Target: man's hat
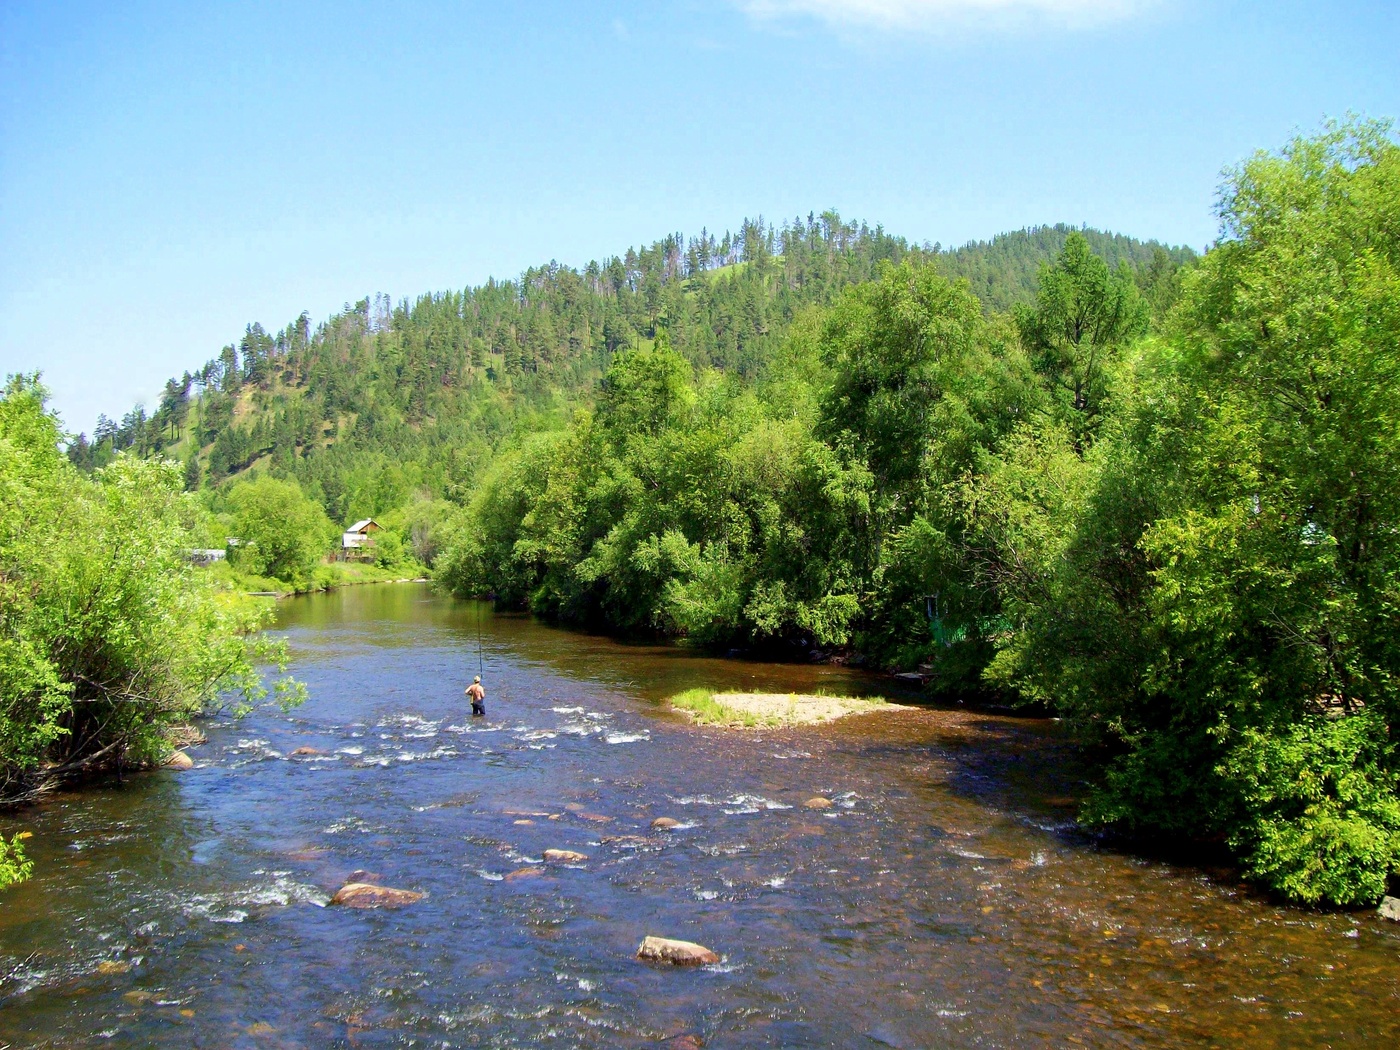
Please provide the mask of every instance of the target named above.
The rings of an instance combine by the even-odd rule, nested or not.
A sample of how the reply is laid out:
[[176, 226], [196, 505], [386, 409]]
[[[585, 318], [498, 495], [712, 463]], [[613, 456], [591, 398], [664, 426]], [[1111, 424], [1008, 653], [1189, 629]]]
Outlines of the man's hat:
[[474, 679], [474, 683], [479, 683], [481, 679], [480, 680], [480, 676], [475, 676]]

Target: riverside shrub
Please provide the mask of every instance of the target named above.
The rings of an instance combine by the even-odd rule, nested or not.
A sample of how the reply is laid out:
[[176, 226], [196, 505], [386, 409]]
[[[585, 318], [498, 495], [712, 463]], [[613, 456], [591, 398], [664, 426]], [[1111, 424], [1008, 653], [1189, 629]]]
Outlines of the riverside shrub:
[[[284, 646], [257, 632], [271, 614], [268, 605], [219, 589], [184, 557], [193, 540], [190, 524], [198, 519], [177, 463], [121, 455], [89, 477], [80, 473], [59, 450], [61, 436], [55, 419], [44, 409], [44, 392], [34, 378], [12, 377], [0, 399], [0, 802], [22, 801], [61, 777], [159, 759], [166, 749], [165, 731], [231, 694], [243, 706], [267, 695], [256, 664], [285, 665]], [[300, 696], [300, 687], [286, 679], [276, 682], [277, 695], [290, 703]]]
[[23, 846], [23, 833], [14, 835], [8, 842], [0, 835], [0, 890], [28, 879], [33, 871], [33, 862], [27, 859]]

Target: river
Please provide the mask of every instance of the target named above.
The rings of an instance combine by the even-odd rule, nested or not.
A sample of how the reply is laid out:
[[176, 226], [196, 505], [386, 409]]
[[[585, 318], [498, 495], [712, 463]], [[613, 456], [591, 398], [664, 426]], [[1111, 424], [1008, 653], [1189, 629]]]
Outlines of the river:
[[[888, 683], [837, 668], [718, 660], [668, 648], [623, 645], [440, 597], [421, 584], [355, 588], [282, 602], [279, 621], [311, 700], [291, 713], [263, 707], [242, 720], [214, 719], [191, 771], [139, 774], [123, 786], [68, 793], [0, 821], [0, 832], [28, 831], [37, 876], [0, 896], [0, 1047], [633, 1047], [1400, 1046], [1400, 927], [1367, 913], [1315, 913], [1276, 906], [1223, 872], [1180, 867], [1103, 848], [1074, 830], [1074, 755], [1053, 722], [926, 707], [854, 718], [819, 728], [734, 732], [693, 727], [666, 709], [662, 698], [687, 687], [874, 692]], [[326, 902], [355, 869], [428, 896], [403, 910], [356, 911]], [[699, 941], [722, 955], [722, 963], [694, 970], [655, 967], [633, 958], [648, 933]], [[461, 693], [478, 665], [478, 624], [489, 717], [472, 722]], [[539, 863], [546, 848], [578, 850], [589, 859], [572, 867]], [[682, 822], [666, 833], [650, 830], [660, 815]], [[816, 795], [834, 801], [826, 811], [803, 806]]]

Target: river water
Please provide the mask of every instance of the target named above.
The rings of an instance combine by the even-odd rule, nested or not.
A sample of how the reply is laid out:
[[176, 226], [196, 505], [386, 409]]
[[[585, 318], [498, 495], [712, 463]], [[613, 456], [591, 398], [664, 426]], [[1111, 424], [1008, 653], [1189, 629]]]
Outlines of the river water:
[[[1101, 848], [1074, 831], [1074, 755], [1051, 722], [924, 708], [850, 719], [820, 728], [734, 732], [691, 727], [660, 701], [685, 687], [875, 692], [887, 683], [840, 669], [725, 661], [569, 633], [438, 596], [420, 584], [356, 588], [283, 602], [280, 619], [311, 701], [289, 715], [272, 708], [209, 725], [193, 771], [142, 774], [120, 788], [75, 792], [0, 822], [0, 831], [28, 830], [37, 876], [0, 897], [0, 1047], [601, 1047], [1400, 1046], [1400, 926], [1365, 914], [1319, 914], [1276, 907], [1224, 873], [1177, 867]], [[355, 869], [428, 897], [400, 911], [358, 911], [326, 903]], [[633, 958], [648, 933], [699, 941], [722, 955], [722, 963], [691, 971], [650, 966]], [[478, 623], [489, 718], [470, 720], [461, 692], [477, 667]], [[550, 847], [588, 855], [574, 867], [540, 863]], [[650, 829], [660, 815], [682, 822], [670, 832]], [[834, 800], [827, 811], [803, 806], [816, 795]]]

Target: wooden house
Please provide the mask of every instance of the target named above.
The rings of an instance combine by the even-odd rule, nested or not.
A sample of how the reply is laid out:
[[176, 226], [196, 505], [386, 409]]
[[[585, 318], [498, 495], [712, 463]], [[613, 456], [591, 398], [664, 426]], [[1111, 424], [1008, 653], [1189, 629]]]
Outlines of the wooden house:
[[373, 533], [381, 530], [381, 526], [372, 519], [363, 519], [353, 524], [342, 534], [341, 560], [369, 560], [373, 558]]

